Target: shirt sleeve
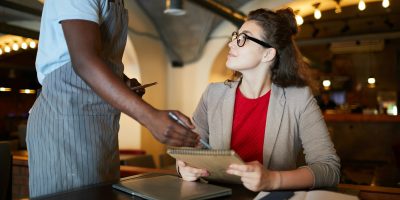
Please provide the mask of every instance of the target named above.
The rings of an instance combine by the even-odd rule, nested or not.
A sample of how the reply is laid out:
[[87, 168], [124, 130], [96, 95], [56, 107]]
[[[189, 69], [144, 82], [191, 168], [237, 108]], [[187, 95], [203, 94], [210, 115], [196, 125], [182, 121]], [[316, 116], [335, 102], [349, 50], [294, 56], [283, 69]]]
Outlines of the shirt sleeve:
[[94, 22], [98, 24], [100, 24], [101, 20], [101, 15], [104, 5], [107, 0], [56, 0], [55, 7], [57, 15], [57, 21], [60, 22], [66, 20], [75, 20], [73, 19], [82, 20], [86, 20]]
[[312, 95], [310, 90], [308, 88], [304, 93], [307, 98], [304, 105], [305, 106], [300, 118], [299, 128], [300, 128], [301, 139], [303, 143], [305, 157], [308, 167], [314, 175], [314, 183], [313, 188], [327, 187], [336, 186], [340, 180], [340, 160], [336, 153], [334, 146], [330, 138], [328, 130], [322, 114], [315, 99]]

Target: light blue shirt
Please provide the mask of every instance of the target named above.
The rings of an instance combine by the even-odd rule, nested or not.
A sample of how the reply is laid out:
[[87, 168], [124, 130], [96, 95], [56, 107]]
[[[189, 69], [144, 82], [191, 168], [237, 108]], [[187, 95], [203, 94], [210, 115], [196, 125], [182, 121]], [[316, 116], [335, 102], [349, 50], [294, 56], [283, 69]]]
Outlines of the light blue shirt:
[[43, 10], [40, 29], [40, 34], [36, 64], [37, 76], [40, 83], [42, 83], [44, 79], [48, 74], [69, 62], [71, 62], [70, 56], [64, 36], [61, 24], [60, 22], [64, 20], [71, 20], [75, 19], [91, 21], [101, 25], [107, 10], [107, 4], [108, 0], [46, 0]]

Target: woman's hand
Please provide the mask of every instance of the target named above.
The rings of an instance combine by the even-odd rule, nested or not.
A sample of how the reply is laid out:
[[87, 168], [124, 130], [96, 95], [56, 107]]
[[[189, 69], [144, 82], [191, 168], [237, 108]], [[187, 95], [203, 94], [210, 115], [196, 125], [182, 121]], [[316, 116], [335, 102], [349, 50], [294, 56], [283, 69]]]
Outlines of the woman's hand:
[[256, 192], [264, 190], [274, 190], [279, 189], [281, 182], [281, 178], [279, 172], [267, 170], [262, 164], [257, 161], [253, 161], [243, 165], [233, 164], [228, 167], [227, 172], [229, 174], [240, 176], [244, 186], [248, 189]]
[[199, 178], [202, 177], [209, 176], [208, 172], [204, 169], [200, 169], [191, 167], [186, 165], [186, 163], [180, 160], [177, 160], [178, 170], [184, 181], [195, 181]]

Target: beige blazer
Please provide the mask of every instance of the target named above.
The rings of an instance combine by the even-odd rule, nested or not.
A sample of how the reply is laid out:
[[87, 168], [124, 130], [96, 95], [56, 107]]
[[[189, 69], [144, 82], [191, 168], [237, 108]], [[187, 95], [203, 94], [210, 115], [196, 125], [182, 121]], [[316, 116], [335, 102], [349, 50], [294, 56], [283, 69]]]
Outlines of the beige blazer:
[[[314, 188], [323, 187], [334, 186], [339, 183], [340, 175], [340, 160], [337, 155], [330, 137], [322, 114], [313, 95], [308, 87], [291, 87], [283, 88], [273, 84], [271, 90], [271, 94], [267, 116], [263, 152], [263, 165], [271, 170], [292, 170], [297, 168], [296, 162], [299, 151], [303, 148], [307, 166], [302, 166], [308, 168], [314, 176]], [[210, 84], [204, 93], [193, 115], [193, 121], [196, 127], [196, 130], [205, 141], [208, 141], [213, 149], [230, 149], [233, 115], [234, 110], [235, 94], [238, 82], [227, 82], [223, 83], [214, 83]]]

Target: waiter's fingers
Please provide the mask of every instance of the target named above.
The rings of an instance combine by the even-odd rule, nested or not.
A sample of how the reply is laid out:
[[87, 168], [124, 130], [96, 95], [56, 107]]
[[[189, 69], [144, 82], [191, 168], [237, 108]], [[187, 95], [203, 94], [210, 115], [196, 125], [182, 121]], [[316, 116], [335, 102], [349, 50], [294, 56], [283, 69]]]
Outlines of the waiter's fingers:
[[134, 91], [138, 96], [143, 97], [144, 93], [145, 95], [146, 90], [143, 88], [138, 89], [134, 90]]
[[[191, 137], [187, 136], [191, 133], [187, 132], [188, 133], [184, 135], [183, 135], [180, 133], [176, 132], [172, 133], [173, 132], [169, 132], [164, 135], [165, 136], [166, 144], [173, 146], [177, 146], [192, 147], [196, 146], [198, 144], [199, 138], [197, 135], [194, 135], [194, 137]], [[186, 137], [184, 136], [186, 135]]]
[[128, 87], [132, 88], [138, 86], [142, 85], [140, 84], [142, 83], [139, 83], [137, 79], [133, 78], [131, 79], [129, 79], [128, 82]]
[[177, 122], [173, 120], [170, 120], [170, 125], [166, 131], [164, 132], [164, 136], [172, 143], [176, 146], [186, 146], [195, 147], [198, 143], [200, 138], [198, 134], [194, 132], [190, 129], [185, 127]]
[[195, 128], [195, 127], [192, 123], [190, 119], [191, 118], [189, 118], [180, 112], [178, 111], [172, 111], [173, 113], [177, 115], [179, 119], [183, 121], [186, 125], [188, 127], [191, 129]]
[[168, 145], [175, 146], [184, 146], [193, 147], [197, 145], [199, 141], [199, 136], [190, 129], [185, 127], [174, 120], [172, 120], [169, 113], [171, 111], [157, 111], [149, 122], [146, 126], [152, 133], [155, 138], [161, 142]]

